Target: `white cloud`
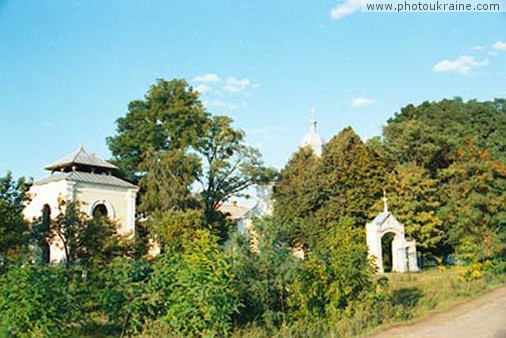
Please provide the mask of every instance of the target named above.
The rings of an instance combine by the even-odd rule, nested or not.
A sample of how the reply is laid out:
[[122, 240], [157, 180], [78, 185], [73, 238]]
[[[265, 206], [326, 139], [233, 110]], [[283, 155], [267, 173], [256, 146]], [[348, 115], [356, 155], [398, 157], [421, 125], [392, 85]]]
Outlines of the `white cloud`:
[[259, 85], [253, 84], [252, 84], [250, 80], [248, 78], [238, 79], [234, 77], [228, 77], [225, 81], [223, 88], [224, 91], [232, 93], [244, 92], [254, 87], [256, 87]]
[[210, 86], [203, 84], [197, 85], [194, 89], [202, 94], [207, 93], [212, 91], [212, 88]]
[[361, 6], [361, 1], [359, 0], [347, 0], [344, 2], [342, 2], [336, 5], [335, 7], [331, 9], [330, 15], [332, 19], [338, 20], [355, 12], [359, 10]]
[[371, 99], [362, 97], [358, 98], [357, 98], [350, 100], [349, 105], [353, 108], [360, 108], [364, 107], [369, 106], [375, 103], [375, 101]]
[[474, 50], [479, 51], [486, 49], [485, 48], [483, 45], [478, 45], [471, 48]]
[[479, 61], [475, 57], [471, 56], [461, 56], [454, 60], [443, 60], [436, 63], [433, 67], [433, 71], [438, 72], [455, 72], [461, 74], [468, 74], [471, 70], [475, 68], [480, 67], [487, 65], [488, 61], [487, 60]]
[[195, 77], [190, 81], [194, 82], [216, 82], [220, 81], [220, 77], [217, 75], [213, 73], [206, 73], [208, 74], [199, 75]]
[[233, 103], [225, 102], [219, 99], [215, 99], [213, 100], [204, 102], [204, 105], [208, 107], [213, 107], [227, 111], [231, 111], [236, 110], [240, 107], [238, 104]]
[[271, 127], [267, 128], [254, 128], [248, 131], [248, 135], [252, 136], [250, 137], [255, 137], [260, 138], [264, 140], [271, 140], [280, 138], [283, 135], [284, 129], [280, 127]]
[[506, 42], [498, 41], [496, 42], [492, 45], [492, 48], [495, 50], [503, 51], [506, 51]]
[[251, 140], [251, 145], [257, 148], [263, 148], [266, 146], [270, 145], [280, 139], [286, 133], [284, 128], [274, 127], [275, 128], [269, 127], [265, 128], [255, 128], [247, 131], [248, 140]]
[[500, 54], [499, 53], [497, 50], [492, 50], [487, 53], [489, 56], [496, 57]]

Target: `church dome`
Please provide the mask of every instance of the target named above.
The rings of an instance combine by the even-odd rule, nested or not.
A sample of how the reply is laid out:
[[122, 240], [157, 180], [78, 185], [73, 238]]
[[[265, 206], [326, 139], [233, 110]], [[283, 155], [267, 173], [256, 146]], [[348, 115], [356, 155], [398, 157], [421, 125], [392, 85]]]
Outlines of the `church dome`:
[[321, 156], [322, 150], [324, 144], [324, 140], [321, 136], [317, 131], [317, 122], [314, 116], [314, 109], [312, 109], [312, 114], [311, 118], [309, 122], [309, 132], [306, 134], [301, 143], [301, 147], [305, 147], [309, 146], [313, 150], [317, 156]]

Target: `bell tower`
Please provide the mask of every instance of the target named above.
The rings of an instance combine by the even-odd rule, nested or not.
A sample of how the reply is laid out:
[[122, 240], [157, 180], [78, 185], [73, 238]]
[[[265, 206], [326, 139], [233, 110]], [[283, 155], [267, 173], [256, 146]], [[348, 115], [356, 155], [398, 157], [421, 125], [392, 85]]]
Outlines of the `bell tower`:
[[[34, 182], [29, 192], [31, 199], [24, 210], [24, 216], [29, 221], [42, 216], [48, 219], [53, 219], [58, 216], [58, 205], [60, 199], [74, 202], [79, 201], [83, 212], [92, 217], [99, 214], [108, 217], [118, 224], [117, 233], [127, 236], [132, 235], [135, 230], [135, 204], [138, 187], [115, 176], [117, 170], [116, 166], [86, 151], [82, 145], [76, 151], [45, 167], [50, 172], [48, 176]], [[58, 242], [49, 243], [49, 255], [47, 261], [53, 263], [58, 263], [66, 259], [65, 254]]]

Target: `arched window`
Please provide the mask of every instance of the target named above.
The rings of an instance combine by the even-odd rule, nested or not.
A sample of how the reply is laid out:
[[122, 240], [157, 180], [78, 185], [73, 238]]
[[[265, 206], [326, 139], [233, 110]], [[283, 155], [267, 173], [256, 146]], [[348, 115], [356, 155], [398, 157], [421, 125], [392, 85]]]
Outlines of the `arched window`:
[[92, 214], [93, 218], [97, 218], [108, 217], [108, 212], [107, 207], [103, 204], [97, 204], [94, 208], [92, 212]]
[[42, 223], [45, 229], [47, 228], [49, 231], [49, 227], [51, 216], [51, 209], [49, 205], [48, 204], [44, 204], [42, 210]]
[[40, 243], [41, 251], [41, 259], [44, 264], [50, 264], [50, 246], [48, 242], [49, 238], [50, 225], [51, 221], [51, 209], [48, 204], [44, 204], [42, 211], [42, 225], [41, 229], [43, 233], [42, 234], [42, 239]]

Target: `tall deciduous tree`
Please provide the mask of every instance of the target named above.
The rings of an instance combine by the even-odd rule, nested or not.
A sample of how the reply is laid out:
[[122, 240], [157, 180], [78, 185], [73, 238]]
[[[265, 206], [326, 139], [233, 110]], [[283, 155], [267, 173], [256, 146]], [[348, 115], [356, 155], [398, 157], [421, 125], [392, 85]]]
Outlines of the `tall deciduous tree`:
[[444, 206], [441, 211], [441, 217], [449, 225], [449, 242], [454, 245], [457, 255], [466, 263], [499, 260], [504, 261], [506, 250], [506, 165], [503, 161], [491, 159], [487, 151], [469, 145], [458, 152], [459, 160], [441, 173], [441, 177], [446, 193], [443, 200]]
[[428, 253], [439, 256], [443, 256], [448, 253], [448, 248], [446, 244], [446, 234], [442, 220], [438, 217], [438, 212], [441, 205], [439, 193], [439, 180], [431, 178], [427, 170], [412, 163], [410, 164], [398, 165], [388, 178], [388, 203], [390, 208], [395, 214], [399, 221], [405, 225], [407, 236], [413, 237], [417, 242], [417, 249], [424, 253]]
[[22, 246], [26, 240], [26, 234], [28, 229], [28, 225], [23, 216], [24, 203], [28, 197], [27, 193], [29, 185], [24, 178], [20, 178], [17, 182], [13, 179], [12, 175], [9, 171], [4, 177], [0, 177], [0, 259], [11, 258], [20, 252]]
[[322, 157], [318, 159], [309, 148], [302, 148], [295, 154], [285, 168], [281, 171], [280, 178], [275, 188], [275, 213], [283, 224], [292, 225], [291, 240], [307, 246], [317, 247], [325, 236], [328, 225], [344, 217], [352, 219], [357, 227], [365, 225], [374, 211], [373, 207], [381, 195], [386, 182], [387, 171], [384, 162], [378, 154], [364, 145], [359, 136], [355, 134], [352, 128], [348, 126], [328, 142], [323, 150]]
[[257, 181], [262, 180], [264, 172], [258, 151], [248, 146], [244, 142], [244, 132], [233, 128], [231, 124], [233, 120], [225, 116], [212, 116], [208, 122], [205, 129], [205, 134], [199, 139], [196, 149], [204, 160], [204, 171], [198, 180], [202, 183], [203, 190], [201, 194], [205, 207], [205, 211], [215, 210], [221, 204], [229, 198], [240, 193], [246, 188]]
[[120, 168], [126, 177], [136, 183], [145, 173], [145, 169], [141, 168], [141, 163], [150, 158], [153, 153], [157, 153], [162, 150], [185, 150], [190, 146], [195, 144], [206, 123], [208, 116], [199, 98], [199, 93], [193, 90], [185, 80], [177, 79], [169, 81], [160, 79], [151, 87], [143, 100], [137, 100], [129, 102], [127, 116], [117, 119], [117, 135], [106, 139], [113, 156], [113, 160]]
[[317, 204], [319, 191], [316, 171], [318, 162], [318, 158], [309, 147], [303, 147], [293, 154], [290, 160], [281, 171], [278, 179], [274, 188], [273, 198], [275, 203], [274, 208], [274, 214], [278, 222], [290, 228], [289, 235], [291, 241], [295, 241], [301, 244], [307, 244], [308, 240], [303, 224], [311, 217], [318, 208]]
[[456, 159], [456, 151], [470, 140], [477, 146], [489, 150], [492, 157], [506, 159], [506, 115], [505, 100], [497, 99], [491, 102], [478, 102], [473, 100], [465, 102], [458, 98], [450, 100], [446, 99], [438, 102], [425, 102], [417, 106], [411, 104], [403, 108], [392, 118], [388, 122], [384, 129], [386, 144], [391, 160], [403, 163], [413, 162], [429, 170], [434, 177], [439, 169], [449, 167]]
[[268, 183], [275, 176], [275, 171], [264, 166], [259, 151], [244, 143], [244, 131], [232, 128], [232, 119], [225, 116], [212, 116], [206, 125], [204, 134], [199, 138], [196, 149], [203, 162], [203, 169], [198, 179], [202, 187], [200, 195], [207, 224], [216, 223], [218, 234], [223, 238], [227, 234], [226, 224], [218, 211], [219, 206], [233, 196], [244, 196], [243, 191], [254, 184]]
[[384, 163], [378, 154], [368, 149], [350, 126], [331, 139], [324, 149], [317, 171], [320, 208], [317, 213], [318, 221], [320, 227], [319, 231], [323, 230], [325, 225], [338, 220], [342, 217], [348, 217], [354, 220], [356, 226], [364, 226], [374, 212], [373, 206], [380, 197], [386, 181], [387, 172]]
[[[258, 151], [246, 145], [243, 131], [233, 128], [231, 118], [224, 116], [212, 116], [205, 111], [198, 95], [184, 80], [159, 80], [149, 91], [144, 100], [134, 101], [129, 104], [129, 111], [125, 117], [118, 119], [118, 135], [108, 138], [109, 146], [114, 156], [114, 160], [132, 180], [137, 181], [141, 188], [139, 210], [146, 214], [152, 229], [158, 228], [156, 218], [163, 218], [164, 214], [192, 209], [203, 210], [204, 220], [221, 239], [225, 239], [228, 229], [224, 216], [218, 210], [219, 206], [232, 196], [240, 196], [243, 191], [253, 184], [268, 181], [274, 174], [274, 170], [264, 167]], [[195, 183], [201, 183], [200, 192], [196, 188]]]
[[178, 149], [173, 149], [169, 150], [148, 151], [145, 156], [146, 159], [139, 165], [144, 174], [139, 183], [141, 189], [141, 193], [139, 211], [151, 215], [156, 215], [168, 211], [184, 210], [188, 208], [195, 208], [198, 203], [197, 197], [192, 193], [191, 188], [192, 183], [198, 178], [201, 172], [201, 167], [200, 160], [197, 155], [193, 154], [188, 155], [184, 150]]

